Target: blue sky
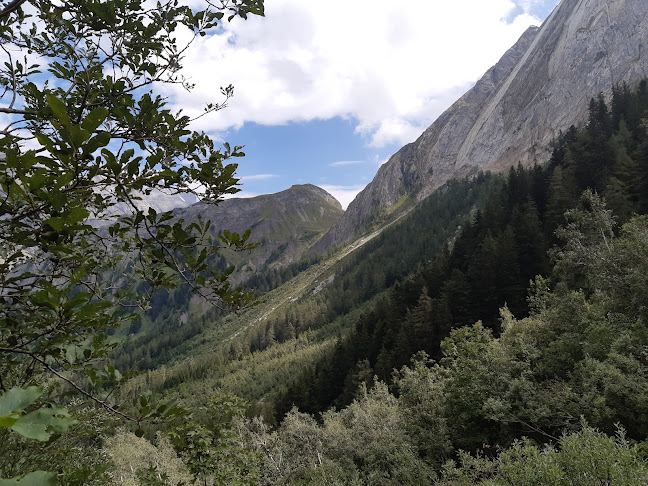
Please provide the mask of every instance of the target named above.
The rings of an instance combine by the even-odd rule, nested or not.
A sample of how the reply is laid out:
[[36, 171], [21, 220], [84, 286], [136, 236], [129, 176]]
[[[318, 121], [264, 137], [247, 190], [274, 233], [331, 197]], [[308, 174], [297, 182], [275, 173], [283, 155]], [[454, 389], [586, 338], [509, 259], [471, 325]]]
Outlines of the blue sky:
[[372, 178], [381, 164], [406, 143], [411, 142], [491, 67], [530, 25], [541, 23], [559, 0], [411, 0], [405, 9], [386, 0], [351, 0], [338, 9], [325, 0], [266, 0], [266, 17], [234, 22], [221, 32], [201, 38], [190, 47], [183, 70], [197, 86], [191, 93], [166, 89], [173, 104], [189, 113], [199, 113], [220, 86], [235, 85], [235, 95], [225, 110], [198, 119], [195, 128], [209, 132], [214, 138], [245, 146], [246, 157], [239, 160], [238, 176], [242, 178], [241, 197], [282, 191], [294, 184], [312, 183], [330, 191], [345, 207]]

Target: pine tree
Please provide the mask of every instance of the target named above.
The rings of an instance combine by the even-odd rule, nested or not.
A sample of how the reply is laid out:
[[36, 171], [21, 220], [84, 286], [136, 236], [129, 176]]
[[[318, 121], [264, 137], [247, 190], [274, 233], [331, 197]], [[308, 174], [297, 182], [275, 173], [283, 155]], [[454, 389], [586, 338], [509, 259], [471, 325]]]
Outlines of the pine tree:
[[433, 311], [432, 300], [428, 294], [427, 288], [423, 287], [417, 305], [408, 311], [406, 317], [407, 326], [412, 332], [415, 351], [426, 349], [433, 343], [436, 336], [436, 332], [432, 325], [432, 313]]
[[443, 284], [442, 292], [442, 296], [444, 296], [449, 304], [452, 316], [452, 320], [455, 325], [465, 325], [474, 321], [474, 309], [470, 297], [470, 284], [465, 274], [460, 269], [454, 268], [448, 280]]
[[467, 274], [470, 281], [471, 291], [471, 300], [473, 304], [474, 315], [486, 320], [490, 317], [496, 316], [497, 310], [499, 308], [497, 288], [498, 257], [497, 244], [490, 230], [487, 230], [482, 242], [472, 257], [468, 267]]
[[620, 224], [627, 221], [633, 213], [639, 209], [639, 201], [641, 194], [642, 173], [640, 164], [629, 155], [633, 150], [633, 137], [624, 119], [622, 117], [617, 133], [611, 137], [610, 142], [614, 155], [610, 180], [604, 192], [608, 206], [618, 216]]
[[564, 219], [564, 214], [572, 205], [574, 201], [574, 197], [572, 193], [575, 182], [571, 175], [572, 171], [569, 162], [570, 155], [568, 155], [566, 161], [566, 167], [556, 166], [551, 176], [549, 184], [547, 208], [545, 215], [544, 231], [546, 236], [549, 241], [553, 241], [555, 230], [566, 221]]
[[507, 303], [510, 309], [516, 314], [526, 314], [525, 295], [526, 285], [523, 284], [520, 272], [519, 251], [513, 229], [510, 224], [496, 239], [497, 249], [497, 275], [498, 301], [501, 303]]
[[547, 248], [545, 242], [543, 228], [534, 202], [530, 197], [523, 206], [514, 210], [512, 226], [514, 231], [519, 255], [519, 264], [522, 280], [527, 281], [539, 274], [545, 274], [548, 270], [548, 265], [546, 255]]

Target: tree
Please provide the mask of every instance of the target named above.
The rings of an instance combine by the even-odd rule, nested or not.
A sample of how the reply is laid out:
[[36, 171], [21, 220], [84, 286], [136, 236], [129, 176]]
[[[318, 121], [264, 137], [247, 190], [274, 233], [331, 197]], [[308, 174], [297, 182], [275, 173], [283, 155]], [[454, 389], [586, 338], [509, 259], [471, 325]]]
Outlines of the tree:
[[[162, 83], [192, 86], [181, 74], [182, 55], [191, 43], [180, 45], [176, 33], [183, 29], [201, 37], [225, 20], [263, 13], [263, 0], [220, 0], [197, 12], [173, 0], [160, 2], [153, 7], [141, 0], [63, 0], [12, 0], [0, 9], [0, 47], [5, 61], [0, 69], [2, 92], [1, 113], [8, 118], [0, 140], [0, 391], [0, 427], [10, 427], [26, 436], [24, 424], [28, 419], [40, 431], [36, 439], [45, 440], [70, 425], [56, 388], [43, 385], [52, 375], [113, 413], [139, 421], [164, 414], [144, 406], [136, 416], [129, 416], [89, 390], [89, 385], [114, 384], [122, 377], [110, 364], [100, 369], [91, 365], [105, 356], [110, 348], [104, 333], [133, 319], [138, 308], [146, 308], [148, 296], [133, 292], [142, 281], [149, 290], [187, 285], [220, 308], [234, 309], [251, 302], [251, 295], [227, 283], [228, 273], [208, 264], [224, 245], [239, 250], [250, 249], [249, 236], [225, 232], [217, 239], [210, 237], [209, 222], [186, 223], [151, 209], [143, 211], [138, 201], [157, 190], [169, 194], [193, 193], [206, 202], [217, 203], [223, 195], [238, 192], [233, 158], [244, 155], [239, 146], [216, 149], [207, 135], [190, 130], [191, 117], [171, 111], [154, 89]], [[220, 110], [233, 94], [232, 86], [221, 88], [222, 100], [206, 105], [205, 113]], [[88, 387], [74, 376], [77, 372], [85, 373]], [[51, 406], [40, 407], [44, 391]], [[90, 223], [90, 219], [105, 221], [103, 228]]]
[[644, 484], [648, 478], [647, 466], [642, 457], [640, 449], [626, 440], [623, 430], [619, 430], [615, 438], [606, 436], [584, 423], [581, 431], [564, 435], [560, 438], [559, 447], [549, 446], [541, 448], [529, 440], [518, 441], [492, 459], [482, 456], [473, 457], [463, 451], [459, 455], [460, 467], [454, 461], [450, 461], [444, 466], [442, 479], [436, 484], [445, 486], [474, 485], [503, 485], [507, 484], [526, 485], [540, 484], [547, 485], [570, 484], [574, 485], [611, 484], [637, 485]]
[[208, 399], [205, 407], [201, 407], [200, 423], [189, 421], [177, 426], [170, 434], [170, 441], [196, 480], [195, 484], [206, 485], [256, 485], [259, 479], [257, 467], [260, 457], [243, 444], [243, 438], [239, 432], [247, 402], [231, 394], [217, 394]]

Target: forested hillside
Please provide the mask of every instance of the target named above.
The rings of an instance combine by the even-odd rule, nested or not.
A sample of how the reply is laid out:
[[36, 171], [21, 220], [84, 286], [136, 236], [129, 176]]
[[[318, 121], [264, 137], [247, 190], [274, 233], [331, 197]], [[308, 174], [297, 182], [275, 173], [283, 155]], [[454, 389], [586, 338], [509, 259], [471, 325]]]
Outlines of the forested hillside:
[[[506, 185], [490, 198], [453, 244], [358, 320], [354, 332], [340, 342], [331, 355], [297, 381], [285, 398], [300, 406], [290, 411], [277, 431], [270, 433], [256, 422], [254, 440], [265, 461], [262, 473], [271, 484], [353, 484], [416, 484], [436, 478], [440, 484], [575, 484], [645, 484], [648, 474], [641, 444], [648, 434], [646, 353], [648, 220], [644, 215], [648, 202], [648, 136], [643, 118], [648, 108], [648, 88], [644, 81], [633, 94], [625, 86], [615, 88], [610, 108], [601, 96], [590, 104], [590, 123], [581, 130], [571, 129], [557, 140], [552, 160], [545, 167], [511, 169]], [[354, 379], [361, 389], [350, 406], [323, 414], [319, 424], [303, 410], [318, 412], [341, 400], [328, 391]], [[279, 467], [271, 461], [282, 454], [291, 458]]]
[[479, 321], [497, 335], [500, 330], [499, 309], [504, 304], [515, 316], [528, 316], [527, 288], [536, 275], [553, 276], [548, 252], [560, 241], [556, 234], [557, 227], [565, 224], [564, 213], [576, 205], [581, 191], [590, 188], [605, 198], [619, 227], [634, 213], [645, 213], [648, 209], [648, 157], [645, 126], [640, 115], [648, 108], [647, 82], [642, 82], [635, 94], [626, 86], [615, 88], [610, 108], [601, 96], [590, 103], [590, 118], [588, 126], [578, 131], [573, 127], [557, 139], [552, 157], [546, 166], [511, 168], [505, 185], [491, 196], [462, 230], [459, 237], [429, 261], [412, 277], [399, 284], [370, 311], [358, 319], [353, 333], [340, 342], [327, 362], [315, 365], [287, 391], [279, 407], [284, 413], [293, 403], [310, 412], [322, 412], [334, 403], [346, 404], [339, 396], [346, 380], [358, 380], [358, 374], [391, 382], [391, 370], [408, 363], [413, 352], [423, 350], [436, 359], [441, 357], [440, 343], [453, 328]]
[[[70, 55], [74, 41], [93, 47], [86, 54], [87, 85], [70, 81], [68, 68], [54, 62], [49, 69], [59, 82], [53, 87], [26, 82], [37, 70], [18, 76], [23, 64], [12, 61], [0, 69], [14, 100], [24, 97], [27, 109], [13, 109], [9, 135], [0, 141], [0, 227], [3, 236], [0, 263], [0, 485], [352, 485], [648, 484], [648, 82], [611, 87], [611, 95], [591, 99], [587, 124], [569, 129], [554, 140], [552, 159], [532, 167], [517, 166], [500, 175], [474, 171], [471, 177], [447, 182], [402, 218], [386, 226], [377, 219], [357, 243], [298, 261], [284, 252], [292, 242], [298, 255], [339, 216], [339, 207], [317, 188], [301, 186], [293, 190], [317, 195], [312, 210], [271, 209], [266, 196], [254, 201], [254, 223], [268, 223], [273, 246], [257, 261], [244, 289], [230, 285], [228, 265], [238, 253], [258, 250], [248, 233], [216, 232], [194, 215], [187, 220], [139, 208], [134, 199], [149, 188], [181, 193], [205, 187], [207, 203], [237, 191], [231, 158], [241, 156], [240, 147], [216, 149], [204, 133], [187, 131], [190, 118], [171, 114], [163, 99], [130, 92], [134, 82], [174, 82], [166, 73], [178, 67], [161, 55], [179, 48], [167, 34], [182, 23], [199, 36], [218, 25], [224, 15], [263, 14], [262, 4], [249, 0], [198, 14], [170, 3], [147, 11], [140, 2], [109, 12], [101, 3], [71, 2], [70, 9], [52, 14], [49, 3], [39, 0], [38, 19], [44, 30], [36, 39], [0, 21], [2, 38], [51, 59]], [[126, 56], [113, 44], [114, 56], [99, 54], [111, 34], [145, 57]], [[32, 134], [41, 147], [38, 152], [22, 147], [17, 130]], [[27, 20], [22, 11], [7, 7], [0, 13], [21, 27]], [[133, 215], [108, 217], [115, 204], [127, 204]], [[147, 27], [160, 41], [147, 45], [139, 33]], [[91, 216], [111, 219], [100, 230], [86, 222]], [[125, 148], [133, 144], [149, 150], [146, 160]], [[118, 18], [121, 23], [110, 32], [97, 25]], [[117, 82], [104, 73], [111, 71], [126, 76]], [[395, 210], [413, 204], [405, 195]]]
[[[146, 382], [158, 391], [186, 389], [196, 386], [217, 390], [226, 381], [232, 381], [234, 369], [243, 382], [227, 389], [252, 400], [263, 400], [264, 409], [271, 408], [269, 416], [273, 416], [275, 399], [265, 396], [270, 391], [273, 397], [283, 394], [291, 379], [313, 361], [311, 354], [296, 360], [295, 348], [333, 346], [339, 335], [348, 333], [353, 324], [354, 316], [394, 284], [417, 270], [422, 261], [433, 257], [448, 241], [456, 236], [457, 227], [503, 183], [501, 178], [483, 174], [473, 180], [453, 181], [426, 201], [398, 225], [391, 227], [326, 270], [322, 271], [337, 256], [310, 258], [279, 270], [271, 269], [268, 273], [259, 272], [253, 280], [265, 288], [278, 287], [260, 297], [262, 304], [238, 316], [227, 315], [215, 309], [192, 318], [190, 313], [185, 323], [178, 327], [178, 320], [187, 307], [176, 308], [177, 296], [187, 295], [187, 290], [179, 289], [165, 298], [156, 298], [153, 309], [161, 309], [153, 322], [149, 311], [144, 317], [142, 331], [135, 334], [114, 353], [115, 364], [123, 368], [143, 370], [164, 367], [147, 373]], [[251, 364], [270, 367], [260, 378]], [[286, 361], [294, 361], [289, 372], [285, 371]], [[311, 272], [318, 274], [314, 280], [309, 276]]]
[[[194, 365], [201, 377], [209, 375], [217, 389], [220, 374], [227, 374], [228, 359], [241, 360], [279, 344], [293, 342], [305, 332], [323, 330], [315, 340], [325, 340], [332, 351], [314, 363], [304, 362], [305, 368], [285, 386], [279, 379], [272, 391], [272, 400], [240, 389], [233, 390], [252, 400], [264, 398], [266, 414], [269, 406], [277, 411], [269, 415], [280, 417], [294, 405], [307, 412], [321, 412], [332, 405], [345, 406], [352, 400], [354, 386], [375, 376], [389, 383], [392, 370], [408, 363], [411, 355], [422, 349], [435, 359], [441, 357], [440, 344], [453, 328], [481, 320], [487, 328], [499, 333], [499, 308], [505, 304], [515, 316], [528, 316], [527, 289], [535, 275], [552, 275], [549, 250], [559, 242], [554, 231], [564, 222], [564, 212], [575, 206], [582, 191], [590, 187], [604, 197], [620, 225], [633, 214], [647, 211], [646, 136], [641, 114], [645, 112], [648, 96], [644, 81], [633, 94], [627, 86], [615, 87], [609, 107], [601, 96], [590, 103], [590, 122], [582, 129], [571, 128], [557, 139], [551, 160], [544, 166], [510, 168], [505, 181], [483, 173], [471, 181], [452, 181], [408, 217], [341, 261], [332, 271], [321, 277], [317, 289], [272, 312], [262, 323], [249, 328], [221, 351], [222, 359], [215, 365], [213, 356]], [[177, 298], [188, 294], [188, 289], [179, 288], [171, 300], [158, 297], [154, 304], [156, 324], [147, 333], [121, 348], [115, 362], [123, 368], [148, 369], [182, 360], [195, 344], [190, 338], [205, 340], [205, 332], [224, 316], [214, 311], [178, 326], [177, 322], [186, 307], [177, 307]], [[252, 288], [271, 290], [320, 260], [312, 258], [287, 267], [257, 272], [247, 284]], [[350, 332], [338, 320], [356, 309], [362, 309]], [[161, 390], [179, 383], [172, 368], [159, 385]], [[185, 387], [193, 379], [180, 361], [178, 373]], [[464, 224], [457, 235], [454, 230], [459, 223]], [[462, 219], [472, 210], [471, 219]], [[392, 287], [388, 295], [378, 295]]]
[[[185, 372], [180, 394], [174, 394], [174, 368], [165, 371], [166, 381], [147, 375], [163, 391], [192, 403], [192, 393], [214, 393], [213, 403], [168, 437], [153, 443], [151, 457], [161, 457], [174, 449], [179, 459], [175, 466], [158, 466], [169, 474], [192, 473], [220, 485], [235, 478], [243, 484], [519, 484], [645, 484], [648, 479], [646, 457], [648, 374], [646, 369], [648, 289], [648, 219], [644, 215], [648, 209], [648, 135], [645, 119], [648, 109], [648, 84], [644, 81], [634, 92], [625, 86], [616, 87], [608, 105], [602, 96], [591, 101], [589, 123], [581, 129], [572, 128], [557, 139], [551, 160], [544, 166], [512, 168], [504, 180], [484, 175], [471, 182], [455, 182], [410, 217], [414, 224], [403, 221], [340, 265], [328, 286], [309, 298], [328, 297], [319, 307], [296, 301], [295, 314], [281, 314], [235, 340], [212, 368], [194, 367], [196, 375]], [[458, 232], [445, 233], [418, 264], [409, 263], [407, 240], [425, 240], [439, 208], [463, 199], [480, 187], [489, 188], [463, 208], [474, 208]], [[366, 261], [372, 274], [383, 272], [384, 278], [401, 263], [415, 273], [396, 276], [391, 290], [361, 284], [370, 280], [347, 278]], [[143, 467], [151, 462], [123, 459], [113, 446], [111, 454], [125, 465]], [[254, 381], [256, 390], [247, 405], [230, 392], [244, 395]], [[123, 433], [113, 442], [144, 440]], [[201, 438], [198, 443], [185, 441], [187, 430]], [[292, 375], [292, 384], [282, 389], [281, 381]], [[356, 309], [341, 321], [338, 315]], [[204, 454], [213, 447], [221, 452]], [[353, 299], [344, 300], [345, 289]]]
[[[646, 69], [641, 49], [648, 18], [643, 0], [563, 0], [540, 29], [530, 28], [514, 48], [415, 142], [398, 151], [344, 214], [334, 198], [316, 186], [300, 185], [278, 194], [222, 203], [240, 190], [235, 159], [243, 156], [242, 146], [216, 145], [209, 135], [191, 128], [224, 107], [234, 94], [231, 84], [213, 92], [220, 96], [195, 112], [189, 99], [171, 95], [173, 87], [194, 88], [181, 69], [186, 51], [198, 42], [250, 45], [244, 34], [256, 31], [272, 49], [258, 23], [232, 31], [235, 22], [266, 14], [263, 0], [207, 1], [204, 11], [173, 1], [152, 3], [141, 0], [13, 0], [0, 2], [0, 105], [0, 486], [436, 485], [648, 485], [648, 81], [637, 80]], [[198, 197], [202, 203], [172, 214], [141, 203], [149, 194]], [[589, 119], [558, 134], [552, 127], [566, 127], [587, 112]], [[633, 80], [633, 85], [601, 86], [606, 79]], [[357, 166], [360, 160], [337, 160], [329, 168]], [[606, 91], [578, 109], [575, 104], [601, 89]], [[265, 168], [247, 180], [274, 178]], [[289, 23], [296, 17], [289, 7], [282, 15]], [[507, 167], [497, 175], [479, 170]], [[205, 69], [214, 51], [204, 50]]]

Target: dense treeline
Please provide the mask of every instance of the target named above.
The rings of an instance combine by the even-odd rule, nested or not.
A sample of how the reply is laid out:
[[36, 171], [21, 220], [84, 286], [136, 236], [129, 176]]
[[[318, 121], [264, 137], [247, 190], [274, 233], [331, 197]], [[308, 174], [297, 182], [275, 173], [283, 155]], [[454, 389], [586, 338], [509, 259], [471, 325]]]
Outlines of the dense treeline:
[[304, 256], [298, 261], [285, 266], [270, 266], [276, 260], [275, 253], [280, 254], [280, 251], [276, 250], [268, 259], [265, 266], [244, 281], [243, 286], [248, 289], [253, 290], [261, 294], [273, 290], [313, 265], [322, 261], [325, 255], [312, 255]]
[[418, 209], [412, 212], [405, 223], [386, 229], [383, 233], [341, 261], [334, 269], [336, 274], [323, 283], [320, 291], [296, 302], [287, 309], [269, 318], [264, 329], [252, 331], [247, 341], [250, 352], [264, 349], [276, 341], [281, 342], [297, 337], [304, 331], [317, 329], [341, 316], [345, 315], [355, 308], [414, 272], [421, 263], [435, 254], [454, 233], [456, 228], [473, 208], [480, 205], [502, 182], [489, 174], [481, 174], [473, 180], [450, 181], [441, 191], [431, 197]]
[[200, 316], [193, 316], [188, 319], [189, 309], [190, 290], [185, 286], [180, 286], [172, 292], [161, 292], [152, 299], [151, 309], [144, 313], [141, 319], [135, 320], [126, 331], [129, 335], [113, 353], [112, 359], [119, 369], [127, 369], [136, 371], [151, 370], [169, 362], [182, 352], [180, 346], [191, 339], [203, 333], [211, 323], [227, 314], [216, 308], [212, 308]]
[[413, 353], [423, 349], [436, 360], [441, 356], [440, 343], [454, 328], [480, 321], [497, 335], [499, 331], [499, 307], [505, 304], [514, 315], [522, 317], [528, 314], [527, 291], [530, 281], [537, 275], [552, 275], [548, 252], [557, 242], [555, 230], [565, 223], [564, 213], [575, 205], [582, 191], [589, 188], [604, 196], [618, 223], [624, 223], [634, 213], [648, 213], [648, 136], [645, 116], [648, 111], [648, 84], [644, 80], [634, 93], [625, 85], [613, 89], [611, 105], [607, 105], [602, 95], [590, 102], [588, 124], [580, 130], [572, 127], [557, 139], [551, 160], [544, 166], [510, 168], [505, 184], [489, 197], [451, 245], [426, 264], [415, 276], [395, 285], [388, 297], [381, 299], [373, 310], [359, 319], [351, 335], [340, 341], [329, 358], [312, 366], [293, 382], [277, 403], [279, 414], [286, 413], [293, 404], [308, 412], [321, 412], [332, 405], [343, 406], [349, 403], [358, 384], [369, 380], [375, 375], [389, 384], [393, 369], [405, 365]]
[[[262, 418], [245, 418], [246, 403], [229, 393], [209, 393], [185, 383], [187, 393], [200, 394], [204, 406], [161, 431], [154, 423], [134, 433], [118, 430], [97, 410], [70, 407], [83, 426], [67, 433], [68, 444], [52, 441], [21, 455], [25, 439], [13, 437], [3, 442], [0, 475], [23, 473], [23, 462], [48, 465], [70, 484], [121, 484], [406, 485], [605, 484], [641, 485], [648, 484], [648, 330], [648, 215], [648, 175], [648, 85], [643, 82], [635, 93], [622, 86], [614, 90], [610, 108], [601, 97], [590, 104], [590, 122], [581, 130], [571, 128], [557, 140], [552, 158], [545, 167], [511, 169], [506, 180], [484, 176], [481, 180], [450, 183], [471, 197], [449, 220], [457, 224], [471, 207], [479, 207], [459, 232], [447, 228], [436, 249], [412, 277], [402, 280], [370, 310], [359, 317], [350, 335], [339, 338], [330, 355], [323, 345], [314, 365], [294, 382], [285, 398], [274, 403], [284, 420], [273, 430]], [[406, 240], [401, 240], [402, 252], [388, 245], [407, 237], [409, 221], [417, 221], [410, 231], [425, 233], [425, 205], [413, 218], [384, 233], [383, 247], [365, 248], [368, 261], [391, 250], [401, 262], [408, 262]], [[349, 267], [317, 295], [334, 297], [354, 268]], [[272, 349], [285, 315], [274, 320], [275, 328], [259, 326], [268, 342], [257, 346]], [[301, 307], [305, 324], [335, 308], [321, 300], [321, 308]], [[438, 196], [437, 208], [461, 203]], [[140, 393], [137, 401], [149, 407], [149, 395]], [[243, 335], [249, 352], [257, 345]], [[253, 378], [264, 380], [261, 371]]]
[[[327, 411], [319, 424], [313, 417], [292, 409], [279, 429], [263, 436], [263, 428], [257, 422], [253, 438], [263, 458], [266, 484], [431, 484], [583, 484], [646, 484], [648, 473], [644, 455], [648, 426], [648, 369], [646, 361], [648, 306], [648, 217], [633, 217], [616, 236], [615, 220], [598, 195], [588, 191], [582, 197], [577, 208], [568, 212], [566, 225], [557, 232], [561, 243], [554, 253], [554, 283], [551, 289], [546, 279], [538, 276], [529, 295], [530, 317], [516, 319], [506, 307], [501, 312], [501, 334], [497, 337], [480, 323], [457, 328], [442, 342], [440, 360], [432, 361], [423, 353], [417, 354], [409, 365], [394, 373], [391, 390], [382, 381], [360, 391], [350, 405], [339, 411]], [[274, 468], [270, 460], [283, 454], [291, 459]]]
[[[455, 233], [457, 226], [463, 222], [471, 210], [482, 205], [491, 193], [497, 190], [503, 181], [487, 173], [470, 180], [451, 181], [412, 212], [402, 224], [387, 229], [380, 235], [341, 261], [335, 268], [335, 277], [322, 284], [321, 291], [292, 303], [288, 309], [275, 312], [265, 323], [265, 327], [257, 326], [245, 332], [231, 345], [231, 358], [239, 358], [267, 348], [277, 342], [283, 342], [298, 337], [307, 330], [316, 330], [342, 316], [414, 272], [424, 260], [432, 257]], [[165, 364], [182, 353], [181, 345], [210, 327], [225, 315], [214, 308], [201, 316], [188, 319], [182, 316], [189, 311], [189, 290], [182, 286], [171, 293], [159, 293], [151, 302], [151, 308], [144, 316], [142, 326], [131, 329], [132, 337], [114, 353], [115, 364], [125, 369], [148, 370]], [[297, 273], [319, 262], [321, 257], [307, 257], [303, 260], [282, 269], [264, 269], [246, 281], [245, 285], [260, 284], [262, 289], [271, 289]]]

